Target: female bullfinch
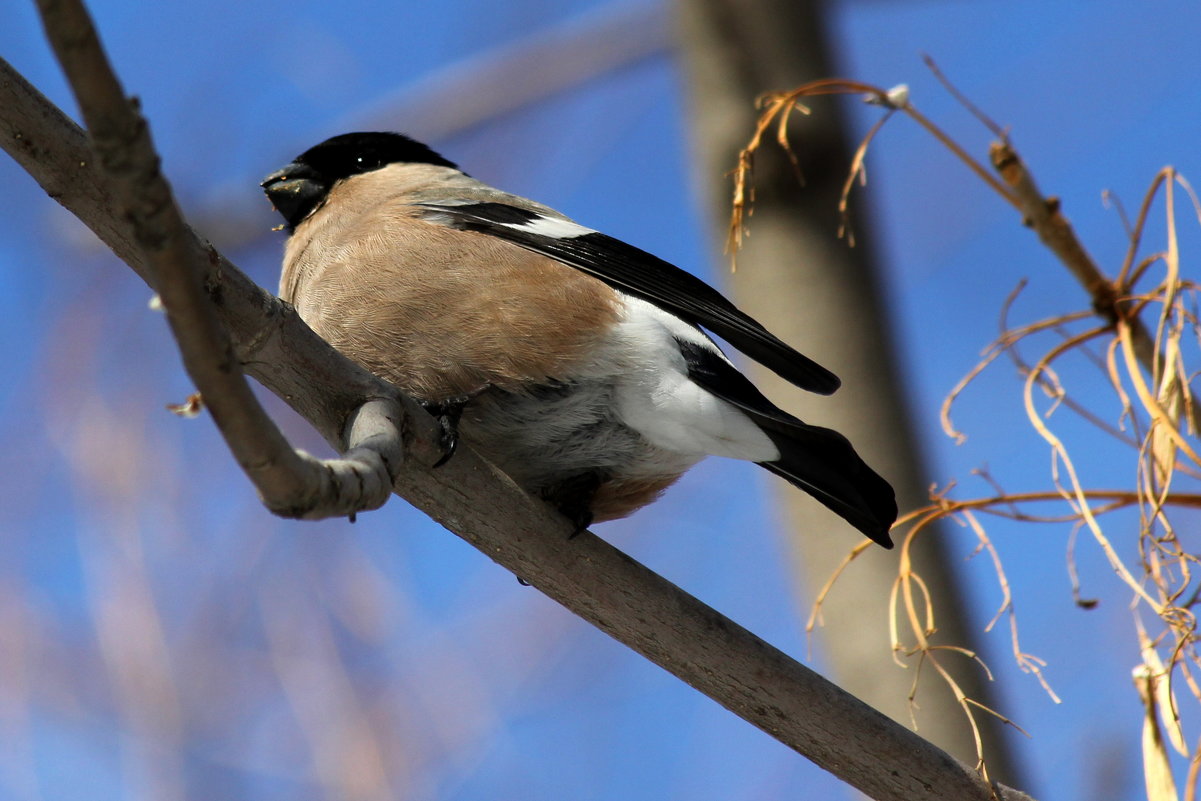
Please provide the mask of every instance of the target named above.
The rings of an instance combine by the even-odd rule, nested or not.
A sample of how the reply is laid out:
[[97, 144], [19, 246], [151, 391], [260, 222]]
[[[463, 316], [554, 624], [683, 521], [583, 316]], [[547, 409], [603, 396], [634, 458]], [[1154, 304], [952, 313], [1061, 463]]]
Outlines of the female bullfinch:
[[893, 490], [837, 432], [805, 423], [773, 405], [727, 358], [702, 327], [801, 388], [828, 395], [840, 386], [836, 376], [781, 341], [700, 279], [633, 246], [596, 232], [541, 204], [488, 187], [421, 143], [396, 133], [365, 132], [336, 136], [309, 149], [261, 184], [289, 231], [279, 293], [315, 331], [343, 353], [424, 403], [448, 431], [509, 474], [520, 486], [554, 504], [580, 527], [624, 516], [654, 500], [690, 467], [709, 454], [754, 461], [808, 493], [876, 542], [891, 548], [889, 530], [898, 513]]

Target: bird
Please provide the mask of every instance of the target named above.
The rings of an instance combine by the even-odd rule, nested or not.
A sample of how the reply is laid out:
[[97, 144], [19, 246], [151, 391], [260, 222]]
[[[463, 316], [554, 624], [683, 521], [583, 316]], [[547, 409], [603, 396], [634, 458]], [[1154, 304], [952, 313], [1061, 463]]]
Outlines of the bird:
[[774, 405], [730, 360], [707, 331], [802, 389], [828, 396], [841, 385], [836, 375], [788, 345], [698, 277], [649, 253], [592, 229], [541, 203], [496, 189], [475, 179], [428, 146], [398, 132], [352, 132], [325, 139], [270, 175], [260, 184], [287, 231], [279, 292], [311, 328], [340, 352], [419, 401], [441, 423], [447, 459], [460, 440], [505, 472], [522, 488], [550, 503], [571, 520], [577, 533], [594, 523], [621, 518], [652, 502], [693, 465], [710, 454], [754, 462], [808, 493], [876, 543], [889, 548], [897, 507], [892, 486], [864, 462], [841, 433], [804, 422]]

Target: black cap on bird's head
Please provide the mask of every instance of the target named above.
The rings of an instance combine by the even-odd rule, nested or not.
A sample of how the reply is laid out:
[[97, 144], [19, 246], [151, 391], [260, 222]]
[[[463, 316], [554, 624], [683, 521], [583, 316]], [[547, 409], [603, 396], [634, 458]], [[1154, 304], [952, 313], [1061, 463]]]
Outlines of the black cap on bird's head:
[[332, 187], [340, 180], [359, 174], [370, 172], [395, 163], [429, 164], [457, 169], [456, 165], [425, 145], [402, 134], [389, 132], [356, 132], [335, 136], [305, 151], [292, 162], [268, 176], [261, 185], [271, 202], [284, 218], [288, 230], [292, 230], [322, 202]]

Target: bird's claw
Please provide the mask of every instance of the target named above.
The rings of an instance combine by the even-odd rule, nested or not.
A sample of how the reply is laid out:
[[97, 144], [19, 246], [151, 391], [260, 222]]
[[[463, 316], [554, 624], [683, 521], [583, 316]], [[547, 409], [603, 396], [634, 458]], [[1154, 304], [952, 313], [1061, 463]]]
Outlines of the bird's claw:
[[440, 428], [439, 441], [443, 454], [433, 466], [435, 468], [441, 467], [449, 461], [456, 451], [459, 441], [458, 427], [466, 404], [490, 387], [486, 384], [470, 392], [438, 401], [419, 401], [424, 409], [434, 417]]
[[435, 414], [435, 418], [440, 427], [439, 443], [443, 452], [442, 456], [433, 464], [433, 468], [438, 468], [447, 463], [457, 450], [458, 442], [457, 420], [452, 420], [452, 415], [440, 414]]
[[561, 513], [570, 520], [574, 527], [568, 538], [573, 539], [586, 531], [593, 521], [594, 517], [592, 505], [597, 491], [607, 478], [606, 472], [597, 470], [584, 473], [567, 479], [554, 488], [548, 495]]
[[452, 399], [447, 401], [433, 402], [422, 402], [422, 406], [433, 417], [440, 427], [439, 444], [443, 454], [432, 466], [437, 469], [447, 463], [457, 449], [459, 439], [458, 432], [458, 425], [466, 400]]
[[593, 515], [591, 510], [582, 510], [568, 517], [574, 525], [573, 531], [568, 536], [569, 540], [574, 538], [587, 531], [593, 520]]

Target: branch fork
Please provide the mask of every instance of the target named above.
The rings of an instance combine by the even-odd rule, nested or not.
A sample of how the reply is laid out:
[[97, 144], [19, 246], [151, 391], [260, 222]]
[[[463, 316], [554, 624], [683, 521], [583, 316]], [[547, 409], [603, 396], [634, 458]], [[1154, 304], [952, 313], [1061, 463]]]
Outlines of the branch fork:
[[324, 461], [292, 448], [250, 390], [229, 337], [214, 309], [221, 290], [220, 259], [212, 245], [200, 246], [186, 224], [161, 169], [149, 129], [136, 98], [127, 98], [105, 55], [91, 19], [81, 4], [67, 0], [41, 0], [39, 4], [48, 38], [71, 85], [88, 128], [102, 178], [131, 229], [147, 264], [149, 281], [161, 300], [186, 368], [240, 466], [255, 485], [266, 507], [280, 516], [310, 519], [349, 515], [383, 505], [392, 492], [392, 483], [403, 455], [398, 424], [403, 417], [394, 401], [370, 401], [355, 412], [345, 437], [345, 457]]

